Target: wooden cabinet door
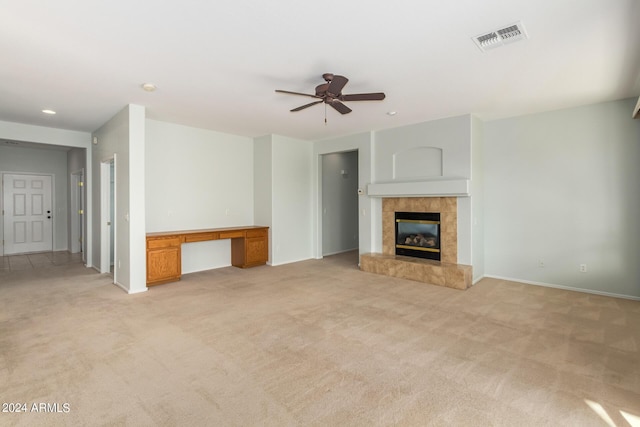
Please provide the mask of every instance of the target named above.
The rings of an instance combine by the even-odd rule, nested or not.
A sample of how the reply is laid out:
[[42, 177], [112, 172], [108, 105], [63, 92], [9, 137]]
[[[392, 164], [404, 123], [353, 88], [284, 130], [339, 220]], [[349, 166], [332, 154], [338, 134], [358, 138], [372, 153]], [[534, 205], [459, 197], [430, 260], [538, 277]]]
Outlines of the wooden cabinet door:
[[181, 257], [180, 246], [176, 247], [169, 247], [161, 249], [148, 250], [147, 255], [147, 283], [151, 284], [173, 280], [178, 280], [181, 275]]
[[247, 238], [246, 240], [245, 253], [245, 264], [255, 264], [266, 263], [268, 259], [268, 248], [266, 235], [265, 237]]
[[268, 260], [268, 231], [265, 229], [252, 230], [247, 230], [245, 237], [241, 238], [232, 239], [232, 265], [242, 268], [264, 265]]

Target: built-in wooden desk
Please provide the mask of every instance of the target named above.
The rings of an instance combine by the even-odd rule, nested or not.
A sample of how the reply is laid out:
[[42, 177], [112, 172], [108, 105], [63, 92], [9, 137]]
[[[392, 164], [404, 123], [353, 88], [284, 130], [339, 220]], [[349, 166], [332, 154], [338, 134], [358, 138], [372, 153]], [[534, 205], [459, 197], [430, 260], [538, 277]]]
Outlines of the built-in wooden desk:
[[179, 231], [146, 233], [147, 286], [180, 280], [181, 276], [181, 244], [202, 241], [226, 239], [231, 239], [231, 251], [232, 265], [237, 267], [244, 268], [267, 264], [268, 256], [268, 227], [258, 226], [249, 226], [245, 227], [237, 227]]

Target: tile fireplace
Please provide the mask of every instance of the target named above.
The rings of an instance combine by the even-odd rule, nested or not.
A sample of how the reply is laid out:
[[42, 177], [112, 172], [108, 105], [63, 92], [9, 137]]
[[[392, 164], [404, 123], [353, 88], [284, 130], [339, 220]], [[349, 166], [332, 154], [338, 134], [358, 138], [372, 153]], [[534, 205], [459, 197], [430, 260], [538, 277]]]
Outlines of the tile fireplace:
[[[457, 264], [457, 197], [391, 197], [382, 199], [382, 253], [363, 254], [361, 258], [361, 269], [365, 271], [459, 289], [466, 289], [471, 286], [472, 276], [472, 266]], [[397, 213], [411, 220], [423, 213], [437, 214], [438, 219], [437, 242], [439, 259], [424, 259], [427, 257], [416, 257], [396, 252], [399, 238], [397, 234]], [[429, 234], [433, 234], [433, 224], [424, 224], [420, 227], [409, 227], [409, 232], [403, 233], [405, 243], [410, 238], [410, 243], [415, 242], [419, 246], [421, 241], [427, 247], [432, 243]], [[414, 251], [434, 253], [430, 250], [417, 249], [413, 247]], [[433, 218], [424, 221], [436, 222]], [[401, 243], [400, 246], [410, 246]]]

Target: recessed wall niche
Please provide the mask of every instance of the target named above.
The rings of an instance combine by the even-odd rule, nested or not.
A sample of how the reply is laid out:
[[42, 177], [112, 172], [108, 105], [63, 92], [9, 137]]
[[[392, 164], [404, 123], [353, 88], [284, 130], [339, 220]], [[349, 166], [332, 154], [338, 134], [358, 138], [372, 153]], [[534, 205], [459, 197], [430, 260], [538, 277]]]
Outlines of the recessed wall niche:
[[393, 180], [415, 180], [419, 179], [439, 177], [443, 176], [443, 152], [442, 148], [434, 147], [416, 147], [397, 152], [393, 154]]

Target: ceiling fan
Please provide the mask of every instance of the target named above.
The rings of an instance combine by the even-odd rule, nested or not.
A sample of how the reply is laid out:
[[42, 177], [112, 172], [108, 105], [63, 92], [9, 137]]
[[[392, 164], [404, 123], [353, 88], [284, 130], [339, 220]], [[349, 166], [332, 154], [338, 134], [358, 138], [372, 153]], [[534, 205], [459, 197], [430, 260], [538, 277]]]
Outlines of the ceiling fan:
[[385, 98], [385, 94], [381, 92], [375, 93], [349, 94], [342, 94], [342, 90], [349, 80], [344, 76], [325, 73], [322, 77], [326, 82], [315, 87], [315, 95], [289, 91], [283, 90], [276, 90], [276, 92], [310, 97], [319, 99], [315, 101], [290, 110], [292, 112], [300, 111], [317, 104], [324, 103], [329, 105], [342, 114], [347, 114], [353, 111], [342, 102], [382, 100]]

